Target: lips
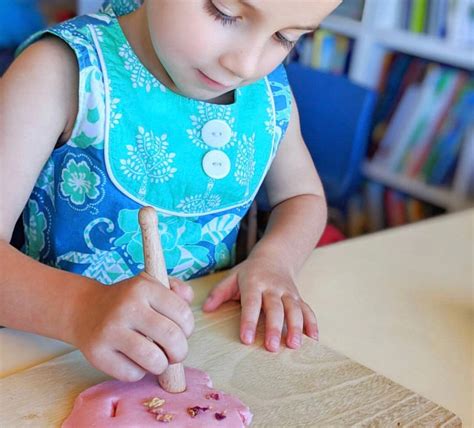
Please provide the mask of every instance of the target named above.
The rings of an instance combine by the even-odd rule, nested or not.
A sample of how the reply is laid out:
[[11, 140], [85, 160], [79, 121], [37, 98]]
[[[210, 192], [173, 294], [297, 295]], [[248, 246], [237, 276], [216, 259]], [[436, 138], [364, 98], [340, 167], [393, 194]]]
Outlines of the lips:
[[202, 79], [210, 86], [211, 86], [223, 89], [227, 89], [232, 87], [234, 85], [227, 85], [220, 83], [220, 82], [213, 79], [206, 74], [200, 70], [198, 70], [198, 72]]

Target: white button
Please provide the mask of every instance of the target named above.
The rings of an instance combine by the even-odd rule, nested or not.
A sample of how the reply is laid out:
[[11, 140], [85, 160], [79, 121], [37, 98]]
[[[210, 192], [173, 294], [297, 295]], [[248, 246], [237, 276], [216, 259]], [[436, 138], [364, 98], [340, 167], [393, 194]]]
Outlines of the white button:
[[208, 122], [204, 125], [201, 131], [201, 136], [203, 141], [208, 145], [215, 148], [220, 148], [227, 144], [230, 140], [232, 135], [232, 131], [229, 125], [225, 121], [216, 119]]
[[221, 179], [225, 177], [229, 174], [231, 167], [231, 163], [229, 158], [224, 152], [217, 150], [210, 150], [204, 157], [202, 163], [203, 168], [206, 174], [210, 177], [216, 179]]

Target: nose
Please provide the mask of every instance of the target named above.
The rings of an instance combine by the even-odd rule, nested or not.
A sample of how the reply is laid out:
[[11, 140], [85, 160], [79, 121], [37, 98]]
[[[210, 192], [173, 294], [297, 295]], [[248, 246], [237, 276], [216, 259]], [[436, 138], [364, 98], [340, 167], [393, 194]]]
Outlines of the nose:
[[243, 45], [237, 46], [234, 50], [224, 53], [220, 58], [220, 64], [235, 76], [242, 80], [251, 80], [258, 75], [259, 65], [262, 59], [263, 51], [262, 47], [255, 44], [253, 45]]

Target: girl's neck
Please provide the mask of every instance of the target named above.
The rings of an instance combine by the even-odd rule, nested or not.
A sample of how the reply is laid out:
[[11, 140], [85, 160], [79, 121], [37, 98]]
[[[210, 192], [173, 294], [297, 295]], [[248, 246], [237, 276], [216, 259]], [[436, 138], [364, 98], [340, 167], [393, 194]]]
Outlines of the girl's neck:
[[174, 83], [160, 62], [154, 50], [148, 29], [145, 7], [143, 6], [135, 11], [127, 15], [118, 18], [121, 28], [134, 52], [142, 63], [163, 85], [176, 92], [178, 91]]

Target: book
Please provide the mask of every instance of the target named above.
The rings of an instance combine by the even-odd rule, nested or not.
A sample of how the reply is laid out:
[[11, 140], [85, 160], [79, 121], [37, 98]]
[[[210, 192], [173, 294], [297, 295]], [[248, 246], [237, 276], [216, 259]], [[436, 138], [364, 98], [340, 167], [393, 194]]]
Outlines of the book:
[[379, 183], [372, 181], [366, 181], [364, 188], [364, 196], [367, 215], [367, 228], [369, 232], [373, 232], [381, 230], [385, 227], [384, 204], [384, 200], [385, 186]]
[[453, 182], [453, 189], [456, 195], [463, 199], [474, 199], [474, 126], [471, 126], [466, 133], [464, 139], [460, 153], [459, 160]]
[[426, 16], [428, 3], [427, 0], [412, 0], [410, 15], [409, 30], [416, 33], [421, 33], [424, 31], [425, 27]]
[[311, 61], [311, 66], [314, 68], [329, 72], [336, 74], [342, 74], [345, 72], [351, 48], [351, 44], [350, 39], [344, 36], [335, 34], [329, 31], [323, 29], [314, 33], [313, 50]]
[[400, 172], [403, 162], [404, 157], [421, 133], [426, 125], [423, 113], [432, 108], [432, 101], [434, 91], [441, 74], [441, 67], [435, 64], [431, 64], [421, 85], [420, 94], [413, 109], [412, 114], [399, 130], [399, 132], [396, 143], [392, 148], [386, 161], [388, 168], [394, 171]]
[[405, 30], [408, 30], [410, 26], [410, 16], [411, 18], [412, 5], [414, 0], [399, 0], [402, 4], [402, 10], [400, 15], [401, 22], [401, 26], [399, 27]]
[[448, 0], [432, 0], [429, 2], [428, 15], [428, 19], [426, 31], [429, 35], [436, 37], [442, 38], [446, 36], [447, 17], [448, 9]]
[[305, 66], [311, 66], [312, 59], [313, 55], [313, 37], [308, 35], [301, 38], [293, 50], [290, 54], [291, 56], [288, 62], [297, 62]]
[[439, 134], [449, 112], [458, 95], [468, 80], [468, 74], [460, 71], [453, 71], [455, 74], [455, 83], [443, 93], [443, 97], [438, 104], [434, 104], [433, 110], [437, 111], [436, 113], [430, 122], [424, 140], [420, 141], [417, 147], [412, 152], [410, 162], [406, 169], [406, 173], [408, 176], [415, 177], [419, 174], [422, 167], [426, 161], [432, 149], [435, 138]]
[[348, 236], [353, 237], [361, 235], [365, 233], [366, 229], [366, 225], [367, 221], [363, 198], [361, 194], [357, 193], [349, 199], [347, 206], [347, 216], [346, 227]]
[[315, 31], [313, 38], [313, 52], [312, 56], [311, 65], [314, 68], [329, 71], [330, 69], [331, 59], [336, 42], [336, 37], [332, 32], [322, 29]]
[[387, 127], [383, 137], [373, 158], [374, 162], [386, 163], [387, 165], [392, 150], [399, 140], [400, 131], [410, 119], [412, 117], [421, 93], [421, 84], [412, 84], [405, 92], [400, 102], [396, 111]]
[[336, 35], [336, 42], [334, 50], [332, 54], [331, 61], [330, 69], [332, 73], [338, 74], [342, 74], [346, 71], [348, 59], [350, 53], [351, 47], [351, 43], [349, 38], [340, 35]]
[[402, 225], [407, 223], [406, 206], [406, 202], [407, 196], [402, 193], [392, 189], [387, 189], [385, 193], [385, 203], [386, 219], [388, 227], [393, 227]]
[[393, 54], [391, 59], [386, 60], [390, 65], [387, 77], [384, 79], [386, 83], [384, 87], [379, 87], [380, 96], [374, 114], [373, 121], [374, 125], [371, 137], [371, 151], [376, 152], [379, 145], [398, 103], [403, 95], [406, 88], [412, 83], [417, 81], [422, 71], [422, 65], [424, 61], [416, 59], [410, 56], [402, 54]]
[[474, 0], [451, 0], [448, 10], [447, 23], [447, 33], [445, 37], [455, 45], [464, 46], [474, 46]]
[[474, 121], [474, 80], [470, 80], [462, 90], [457, 101], [451, 110], [443, 125], [440, 135], [436, 139], [435, 144], [426, 163], [422, 169], [422, 176], [427, 183], [434, 185], [444, 185], [452, 172], [457, 160], [458, 154], [465, 134]]
[[419, 200], [411, 197], [406, 199], [406, 216], [409, 223], [415, 222], [423, 219], [426, 217], [425, 208], [425, 204]]
[[453, 95], [458, 87], [458, 82], [463, 80], [461, 77], [461, 73], [453, 69], [445, 68], [440, 68], [437, 80], [433, 82], [433, 87], [431, 91], [431, 95], [427, 100], [417, 120], [417, 125], [412, 135], [402, 159], [398, 166], [398, 170], [403, 172], [407, 175], [412, 176], [416, 175], [416, 168], [419, 163], [419, 158], [427, 145], [429, 144], [437, 126], [438, 122], [445, 112], [452, 100]]
[[[373, 21], [377, 23], [377, 28], [384, 29], [391, 29], [395, 30], [400, 28], [402, 21], [402, 15], [406, 6], [406, 2], [402, 0], [383, 0], [383, 8], [376, 8], [374, 16]], [[348, 0], [344, 0], [344, 4], [345, 2]]]

